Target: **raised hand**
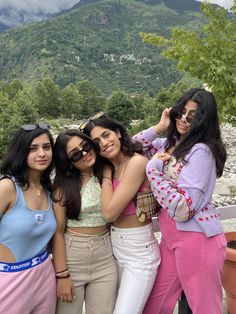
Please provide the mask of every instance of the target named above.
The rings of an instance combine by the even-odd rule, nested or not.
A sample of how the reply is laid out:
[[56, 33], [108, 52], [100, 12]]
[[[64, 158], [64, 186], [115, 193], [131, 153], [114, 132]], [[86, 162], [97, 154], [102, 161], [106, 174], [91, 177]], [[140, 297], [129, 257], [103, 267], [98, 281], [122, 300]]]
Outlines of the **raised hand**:
[[158, 124], [154, 126], [154, 128], [156, 132], [156, 133], [161, 134], [165, 132], [168, 128], [170, 121], [169, 114], [172, 108], [173, 107], [168, 107], [170, 108], [165, 108], [163, 112], [162, 113], [161, 118]]

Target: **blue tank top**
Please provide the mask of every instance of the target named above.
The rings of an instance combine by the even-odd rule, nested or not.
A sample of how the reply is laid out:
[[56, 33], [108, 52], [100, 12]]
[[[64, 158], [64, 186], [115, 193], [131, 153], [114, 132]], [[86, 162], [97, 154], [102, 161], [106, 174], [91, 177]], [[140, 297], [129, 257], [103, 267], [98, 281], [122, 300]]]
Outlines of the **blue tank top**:
[[26, 260], [38, 255], [46, 250], [49, 242], [53, 235], [56, 229], [56, 222], [52, 207], [52, 203], [49, 192], [48, 195], [48, 210], [33, 210], [27, 207], [22, 190], [14, 181], [13, 177], [12, 179], [16, 188], [16, 200], [14, 206], [0, 218], [0, 243], [7, 247], [12, 253], [15, 256], [16, 262]]

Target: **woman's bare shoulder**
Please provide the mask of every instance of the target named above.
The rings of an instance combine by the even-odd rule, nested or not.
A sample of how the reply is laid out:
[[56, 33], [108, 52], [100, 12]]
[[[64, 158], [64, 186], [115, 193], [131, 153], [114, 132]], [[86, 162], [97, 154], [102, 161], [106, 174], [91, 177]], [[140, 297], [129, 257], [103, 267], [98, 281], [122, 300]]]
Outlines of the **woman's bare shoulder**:
[[12, 179], [7, 177], [6, 177], [0, 180], [0, 191], [1, 195], [3, 193], [11, 193], [15, 192], [16, 188], [15, 190], [15, 185]]
[[2, 178], [4, 179], [0, 180], [0, 197], [1, 201], [0, 206], [0, 218], [5, 212], [5, 211], [12, 207], [15, 201], [16, 197], [16, 190], [14, 182], [9, 178]]
[[148, 159], [144, 156], [140, 154], [137, 153], [133, 156], [132, 156], [129, 162], [129, 164], [136, 165], [136, 166], [139, 165], [146, 165], [148, 163]]

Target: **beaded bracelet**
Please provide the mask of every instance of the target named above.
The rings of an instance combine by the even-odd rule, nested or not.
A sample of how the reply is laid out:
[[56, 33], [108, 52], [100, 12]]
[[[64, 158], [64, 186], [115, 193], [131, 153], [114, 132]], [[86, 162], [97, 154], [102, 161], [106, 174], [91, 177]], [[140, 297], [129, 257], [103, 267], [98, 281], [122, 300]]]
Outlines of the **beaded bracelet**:
[[102, 182], [102, 186], [105, 185], [113, 186], [112, 185], [112, 184], [108, 182]]
[[58, 274], [68, 271], [67, 267], [66, 269], [65, 269], [61, 271], [56, 272], [56, 274]]
[[105, 176], [102, 177], [108, 179], [112, 181], [113, 180], [109, 177]]

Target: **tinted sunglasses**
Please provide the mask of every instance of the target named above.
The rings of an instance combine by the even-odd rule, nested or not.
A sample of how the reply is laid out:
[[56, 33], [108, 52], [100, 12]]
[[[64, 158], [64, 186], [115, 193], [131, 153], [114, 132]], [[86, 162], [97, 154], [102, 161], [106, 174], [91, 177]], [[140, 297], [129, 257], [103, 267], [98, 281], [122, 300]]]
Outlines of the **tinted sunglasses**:
[[38, 128], [46, 130], [50, 130], [50, 125], [46, 124], [24, 124], [26, 125], [22, 125], [21, 128], [26, 131], [30, 131], [34, 130]]
[[189, 127], [192, 123], [194, 119], [194, 115], [187, 115], [180, 112], [178, 112], [175, 117], [175, 120], [179, 120], [178, 121], [182, 120], [183, 116], [184, 118], [184, 119], [188, 126], [189, 124]]
[[89, 123], [90, 123], [99, 119], [99, 118], [106, 117], [106, 114], [104, 112], [100, 111], [81, 123], [79, 126], [79, 130], [83, 132], [83, 131]]
[[83, 152], [86, 152], [87, 153], [93, 149], [94, 149], [94, 148], [91, 143], [87, 142], [88, 143], [85, 143], [81, 150], [78, 149], [74, 150], [69, 159], [69, 160], [73, 162], [77, 162], [82, 159], [83, 155]]

